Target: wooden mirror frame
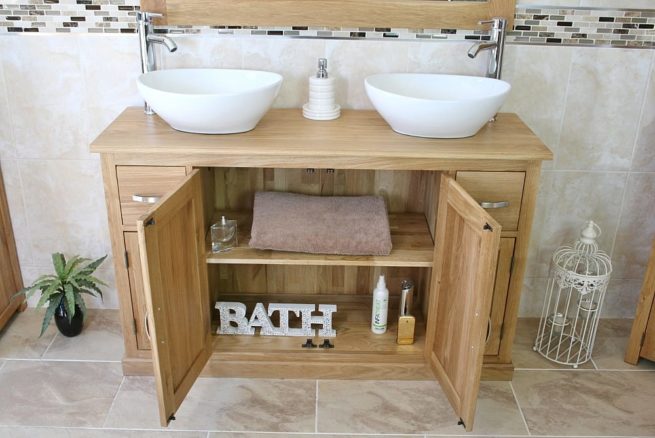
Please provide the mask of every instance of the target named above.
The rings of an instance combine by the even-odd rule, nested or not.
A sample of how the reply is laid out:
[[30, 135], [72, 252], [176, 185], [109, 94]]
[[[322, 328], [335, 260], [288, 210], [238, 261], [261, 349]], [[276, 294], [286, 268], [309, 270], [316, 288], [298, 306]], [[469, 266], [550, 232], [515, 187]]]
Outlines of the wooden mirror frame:
[[480, 29], [479, 21], [496, 17], [506, 18], [510, 29], [514, 20], [515, 0], [489, 0], [482, 2], [431, 0], [141, 0], [141, 11], [164, 13], [164, 18], [155, 23], [163, 25], [206, 25], [275, 26], [370, 27], [424, 29]]

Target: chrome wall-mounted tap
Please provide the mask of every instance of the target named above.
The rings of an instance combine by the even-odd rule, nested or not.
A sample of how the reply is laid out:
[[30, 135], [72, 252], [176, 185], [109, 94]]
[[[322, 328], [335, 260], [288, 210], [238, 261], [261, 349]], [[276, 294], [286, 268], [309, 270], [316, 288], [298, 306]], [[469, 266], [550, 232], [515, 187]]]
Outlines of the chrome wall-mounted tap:
[[501, 75], [504, 44], [507, 21], [503, 18], [496, 17], [490, 20], [484, 20], [479, 22], [480, 25], [492, 24], [490, 41], [482, 41], [475, 44], [469, 49], [468, 54], [469, 58], [475, 58], [480, 51], [490, 50], [489, 62], [487, 70], [487, 77], [500, 79]]
[[[168, 52], [174, 52], [178, 49], [176, 43], [165, 35], [153, 35], [153, 25], [152, 20], [163, 16], [162, 14], [138, 11], [136, 15], [140, 47], [142, 73], [146, 73], [157, 69], [157, 64], [155, 54], [153, 48], [153, 44], [160, 44], [167, 48]], [[145, 101], [144, 108], [144, 112], [150, 115], [154, 114], [149, 104]]]

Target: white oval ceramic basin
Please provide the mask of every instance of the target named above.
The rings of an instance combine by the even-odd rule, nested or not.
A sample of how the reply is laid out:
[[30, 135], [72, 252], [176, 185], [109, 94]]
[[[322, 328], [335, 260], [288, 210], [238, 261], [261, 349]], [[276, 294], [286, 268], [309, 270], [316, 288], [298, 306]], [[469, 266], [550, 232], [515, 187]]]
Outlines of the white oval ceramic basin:
[[138, 88], [142, 96], [157, 114], [176, 130], [194, 133], [211, 134], [227, 134], [251, 131], [270, 108], [279, 91], [283, 79], [281, 75], [270, 72], [247, 70], [213, 69], [172, 69], [155, 71], [141, 75], [137, 81]]
[[432, 74], [393, 73], [369, 76], [365, 80], [365, 87], [369, 98], [375, 108], [395, 132], [407, 135], [432, 138], [459, 138], [473, 136], [496, 114], [504, 102], [511, 87], [507, 82], [484, 77]]

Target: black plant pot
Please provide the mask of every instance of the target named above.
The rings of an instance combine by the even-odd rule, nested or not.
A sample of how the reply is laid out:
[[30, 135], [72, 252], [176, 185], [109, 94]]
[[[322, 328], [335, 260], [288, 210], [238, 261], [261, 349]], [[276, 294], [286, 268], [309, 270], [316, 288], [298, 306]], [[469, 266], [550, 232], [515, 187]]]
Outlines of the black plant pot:
[[79, 306], [75, 305], [75, 313], [70, 322], [69, 320], [67, 311], [64, 302], [62, 301], [55, 311], [54, 320], [55, 318], [56, 325], [60, 332], [62, 334], [67, 337], [73, 337], [78, 335], [81, 333], [83, 326], [83, 321], [84, 317]]

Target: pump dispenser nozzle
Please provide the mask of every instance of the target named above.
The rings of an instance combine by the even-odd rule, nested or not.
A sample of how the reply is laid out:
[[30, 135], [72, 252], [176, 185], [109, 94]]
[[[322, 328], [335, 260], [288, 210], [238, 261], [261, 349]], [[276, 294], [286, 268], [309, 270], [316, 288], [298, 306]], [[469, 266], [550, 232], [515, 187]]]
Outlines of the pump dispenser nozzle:
[[327, 59], [325, 58], [319, 58], [318, 61], [318, 70], [316, 74], [317, 79], [318, 78], [328, 78], [327, 65]]

